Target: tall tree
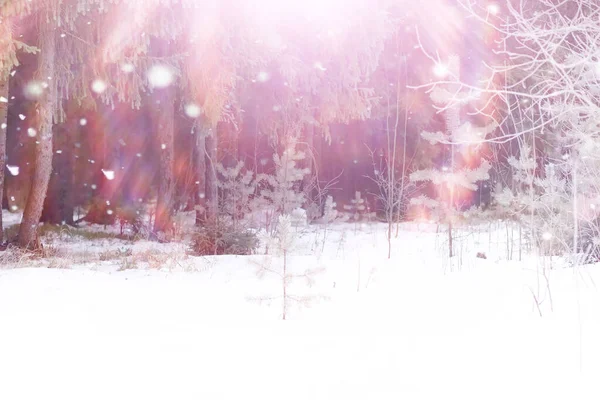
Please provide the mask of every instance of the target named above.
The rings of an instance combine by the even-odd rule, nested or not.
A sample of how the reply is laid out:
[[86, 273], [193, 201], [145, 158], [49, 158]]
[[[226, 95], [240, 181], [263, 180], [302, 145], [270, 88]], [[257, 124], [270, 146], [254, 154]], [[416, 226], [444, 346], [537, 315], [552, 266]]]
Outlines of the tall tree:
[[53, 117], [57, 101], [57, 88], [55, 79], [47, 79], [55, 76], [56, 43], [56, 32], [53, 24], [46, 20], [46, 14], [42, 12], [38, 16], [38, 45], [40, 52], [38, 59], [38, 67], [35, 77], [35, 82], [44, 82], [47, 86], [42, 94], [36, 102], [37, 121], [37, 135], [34, 165], [31, 185], [19, 231], [18, 245], [25, 247], [35, 247], [37, 243], [37, 230], [43, 207], [52, 168], [53, 148], [52, 144], [53, 132]]
[[58, 224], [66, 224], [71, 225], [75, 222], [73, 218], [75, 205], [74, 180], [74, 158], [71, 151], [72, 147], [72, 142], [71, 137], [76, 129], [73, 122], [67, 123], [55, 124], [53, 130], [53, 146], [55, 149], [53, 157], [53, 168], [41, 217], [41, 221], [45, 223]]
[[[3, 197], [5, 172], [6, 150], [6, 137], [9, 91], [9, 79], [11, 71], [14, 67], [19, 65], [17, 57], [17, 50], [23, 50], [30, 53], [35, 52], [36, 48], [28, 46], [21, 42], [13, 38], [11, 25], [13, 18], [26, 13], [29, 6], [22, 1], [15, 1], [7, 4], [3, 1], [0, 1], [0, 201]], [[0, 244], [3, 239], [3, 226], [2, 213], [0, 204]]]
[[3, 198], [4, 184], [4, 175], [6, 155], [6, 127], [8, 104], [7, 105], [9, 93], [8, 86], [8, 79], [4, 79], [0, 78], [0, 151], [0, 244], [3, 240], [3, 227], [2, 210], [1, 199]]
[[163, 236], [171, 230], [172, 226], [172, 218], [175, 189], [174, 164], [174, 119], [175, 97], [173, 88], [170, 87], [162, 89], [159, 93], [160, 103], [154, 105], [153, 112], [157, 114], [157, 120], [155, 126], [157, 143], [159, 147], [159, 169], [158, 173], [159, 179], [157, 197], [157, 204], [154, 227], [155, 234]]

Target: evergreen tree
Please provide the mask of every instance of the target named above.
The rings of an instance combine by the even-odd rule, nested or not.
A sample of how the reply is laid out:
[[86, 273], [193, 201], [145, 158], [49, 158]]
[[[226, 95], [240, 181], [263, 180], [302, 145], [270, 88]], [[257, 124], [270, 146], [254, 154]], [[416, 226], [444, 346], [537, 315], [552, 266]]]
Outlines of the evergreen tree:
[[310, 172], [308, 168], [299, 168], [298, 163], [305, 158], [305, 153], [296, 150], [296, 141], [292, 138], [281, 155], [274, 154], [273, 159], [275, 166], [274, 175], [262, 174], [257, 177], [261, 187], [260, 194], [262, 198], [269, 206], [273, 207], [277, 215], [290, 215], [292, 211], [300, 207], [304, 204], [306, 194], [300, 190], [300, 186], [306, 174]]
[[[453, 240], [452, 231], [459, 205], [456, 201], [456, 193], [463, 188], [475, 192], [478, 188], [476, 182], [489, 179], [490, 163], [483, 159], [479, 167], [472, 169], [468, 167], [459, 168], [458, 159], [460, 155], [456, 150], [457, 145], [467, 146], [482, 142], [496, 127], [494, 123], [483, 127], [476, 127], [468, 121], [464, 123], [461, 120], [461, 108], [472, 100], [469, 95], [461, 92], [460, 87], [448, 84], [444, 86], [438, 86], [432, 91], [431, 97], [434, 102], [444, 109], [445, 125], [445, 132], [423, 132], [422, 136], [433, 145], [440, 143], [449, 145], [450, 159], [450, 166], [440, 169], [426, 169], [416, 171], [410, 174], [410, 179], [415, 182], [429, 181], [438, 187], [438, 199], [431, 199], [424, 195], [422, 195], [412, 200], [413, 204], [424, 206], [434, 211], [440, 221], [448, 224], [448, 236], [449, 256], [453, 257]], [[450, 56], [448, 64], [448, 69], [454, 78], [460, 79], [460, 60], [458, 56]]]

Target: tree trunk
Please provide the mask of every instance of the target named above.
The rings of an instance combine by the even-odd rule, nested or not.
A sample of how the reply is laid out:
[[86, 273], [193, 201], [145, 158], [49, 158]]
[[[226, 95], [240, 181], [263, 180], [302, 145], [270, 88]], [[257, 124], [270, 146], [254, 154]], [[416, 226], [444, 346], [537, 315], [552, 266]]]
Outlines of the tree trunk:
[[54, 126], [54, 146], [62, 152], [53, 154], [53, 172], [50, 179], [48, 188], [41, 217], [41, 221], [53, 224], [64, 224], [73, 225], [74, 204], [73, 177], [73, 157], [71, 151], [72, 147], [70, 137], [69, 127], [62, 124]]
[[56, 106], [56, 79], [47, 80], [47, 77], [55, 77], [55, 31], [48, 23], [40, 20], [39, 43], [40, 54], [38, 60], [38, 69], [36, 73], [36, 80], [47, 82], [49, 86], [37, 103], [38, 118], [37, 141], [31, 186], [24, 211], [19, 231], [18, 244], [23, 247], [37, 247], [37, 230], [52, 169], [52, 157], [53, 153], [52, 140], [53, 112]]
[[195, 224], [198, 226], [202, 225], [206, 220], [206, 140], [206, 136], [209, 130], [202, 123], [198, 123], [196, 134], [196, 143], [194, 157], [195, 187], [194, 194], [194, 198], [196, 214]]
[[159, 92], [161, 99], [156, 111], [158, 116], [157, 133], [157, 139], [160, 153], [159, 162], [159, 179], [156, 214], [154, 224], [154, 234], [162, 233], [166, 234], [171, 231], [173, 226], [172, 219], [175, 188], [174, 165], [174, 137], [175, 97], [173, 88], [165, 88]]
[[207, 219], [210, 221], [215, 221], [218, 213], [218, 191], [216, 170], [217, 156], [217, 133], [216, 126], [214, 126], [209, 129], [205, 139], [205, 145], [206, 149], [205, 153], [206, 159], [205, 171], [206, 187], [206, 193], [205, 193], [207, 208]]
[[314, 144], [315, 126], [311, 123], [305, 130], [305, 135], [306, 147], [305, 154], [306, 158], [305, 161], [306, 165], [305, 167], [310, 171], [309, 174], [305, 175], [303, 179], [303, 187], [305, 188], [308, 201], [314, 200], [316, 189], [316, 187], [313, 187], [312, 182], [314, 175], [315, 171], [314, 158]]
[[[4, 188], [4, 177], [6, 154], [6, 128], [8, 104], [4, 102], [0, 102], [0, 243], [3, 243], [3, 230], [2, 207], [2, 203]], [[0, 97], [7, 99], [9, 98], [9, 84], [8, 79], [4, 81], [0, 81]]]

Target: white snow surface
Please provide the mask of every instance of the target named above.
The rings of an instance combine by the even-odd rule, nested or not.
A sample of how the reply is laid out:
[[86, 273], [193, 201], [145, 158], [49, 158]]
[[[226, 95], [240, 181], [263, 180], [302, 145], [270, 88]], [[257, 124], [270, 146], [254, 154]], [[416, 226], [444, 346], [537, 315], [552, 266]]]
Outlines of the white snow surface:
[[[310, 287], [299, 279], [292, 284], [289, 292], [315, 297], [318, 301], [310, 307], [292, 306], [286, 321], [282, 321], [280, 299], [258, 303], [256, 299], [280, 294], [281, 284], [278, 276], [257, 277], [257, 266], [269, 260], [272, 268], [280, 268], [281, 256], [246, 256], [197, 257], [186, 255], [186, 244], [160, 244], [149, 242], [57, 240], [64, 254], [76, 254], [68, 264], [42, 260], [6, 263], [0, 267], [0, 399], [12, 400], [255, 399], [308, 400], [329, 399], [600, 399], [600, 297], [596, 285], [600, 269], [594, 265], [567, 269], [559, 264], [540, 275], [542, 259], [526, 258], [521, 262], [503, 259], [502, 229], [470, 235], [463, 252], [461, 267], [450, 268], [444, 254], [443, 234], [437, 235], [432, 224], [403, 224], [393, 243], [392, 259], [388, 261], [384, 224], [347, 224], [329, 226], [323, 246], [324, 226], [297, 227], [296, 246], [289, 258], [290, 270], [300, 272], [307, 268], [324, 268]], [[100, 252], [132, 250], [132, 256], [153, 250], [167, 255], [163, 266], [140, 261], [137, 269], [122, 270], [123, 260], [98, 260]], [[485, 251], [487, 259], [475, 258], [476, 251]], [[533, 294], [542, 302], [538, 311]]]

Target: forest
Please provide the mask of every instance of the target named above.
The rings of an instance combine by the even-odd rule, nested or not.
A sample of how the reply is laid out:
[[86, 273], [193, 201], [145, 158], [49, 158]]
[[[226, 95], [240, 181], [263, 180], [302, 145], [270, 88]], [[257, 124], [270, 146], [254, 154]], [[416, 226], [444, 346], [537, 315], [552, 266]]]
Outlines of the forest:
[[[440, 363], [434, 375], [461, 393], [461, 370], [477, 375], [484, 390], [496, 382], [472, 365], [515, 368], [510, 382], [532, 390], [499, 398], [536, 398], [542, 385], [548, 394], [582, 397], [594, 391], [580, 381], [564, 390], [544, 383], [550, 375], [600, 372], [600, 343], [592, 338], [600, 332], [600, 297], [594, 284], [600, 253], [600, 2], [591, 0], [0, 0], [0, 324], [13, 327], [0, 335], [0, 354], [7, 350], [12, 364], [0, 362], [0, 370], [19, 381], [18, 354], [2, 344], [15, 340], [47, 363], [57, 356], [51, 346], [33, 345], [22, 333], [47, 330], [66, 350], [65, 368], [80, 378], [68, 385], [72, 398], [89, 398], [96, 379], [72, 368], [79, 362], [99, 372], [104, 364], [89, 364], [63, 336], [66, 328], [108, 344], [89, 351], [124, 356], [120, 376], [134, 369], [134, 375], [97, 398], [239, 398], [240, 393], [218, 389], [226, 373], [218, 351], [242, 361], [231, 374], [238, 380], [254, 367], [246, 360], [260, 358], [248, 343], [229, 347], [235, 336], [223, 323], [257, 325], [256, 331], [240, 329], [266, 349], [266, 363], [281, 363], [291, 337], [312, 337], [308, 325], [340, 321], [316, 338], [316, 349], [326, 349], [330, 337], [337, 338], [329, 356], [342, 359], [353, 346], [342, 325], [361, 341], [355, 351], [362, 369], [352, 372], [338, 360], [332, 384], [323, 374], [310, 378], [315, 387], [295, 397], [286, 391], [296, 381], [271, 366], [264, 368], [281, 379], [262, 398], [371, 398], [375, 382], [381, 383], [377, 398], [441, 398], [427, 387], [426, 358]], [[181, 374], [147, 385], [141, 347], [126, 345], [111, 336], [120, 323], [128, 339], [153, 332], [145, 346], [176, 340], [173, 332], [191, 332], [182, 340], [199, 359], [206, 349], [193, 347], [197, 337], [218, 343], [206, 361], [219, 367], [189, 366], [196, 373], [214, 374], [212, 383], [201, 390], [179, 382]], [[58, 386], [49, 392], [21, 391], [0, 388], [0, 399], [54, 398]], [[302, 320], [303, 328], [266, 333], [268, 320]], [[302, 343], [292, 370], [300, 376], [312, 345]], [[393, 373], [412, 375], [416, 385], [399, 389], [391, 384]], [[408, 353], [393, 337], [411, 338], [424, 353]], [[154, 348], [160, 361], [182, 363], [186, 357]], [[483, 344], [483, 337], [515, 339], [505, 347]], [[448, 377], [444, 373], [462, 353], [468, 359]], [[493, 363], [469, 343], [477, 343], [503, 362]], [[252, 372], [247, 382], [258, 394], [262, 378]], [[446, 342], [459, 322], [465, 329], [456, 334], [458, 346]], [[549, 343], [554, 361], [543, 362]], [[470, 386], [474, 398], [489, 398]], [[531, 383], [520, 379], [535, 370]], [[419, 329], [437, 336], [430, 342]], [[519, 328], [525, 337], [511, 337]]]
[[[336, 219], [366, 219], [388, 222], [391, 237], [394, 224], [407, 220], [424, 220], [448, 226], [450, 242], [452, 226], [499, 218], [514, 221], [526, 230], [529, 245], [554, 253], [595, 253], [596, 222], [594, 90], [596, 79], [593, 43], [589, 31], [558, 35], [546, 27], [544, 39], [524, 37], [522, 31], [537, 28], [539, 12], [581, 19], [596, 9], [585, 1], [526, 8], [515, 5], [439, 2], [448, 15], [436, 19], [402, 1], [354, 2], [347, 9], [337, 2], [307, 7], [308, 11], [269, 2], [232, 7], [228, 2], [166, 1], [39, 1], [4, 1], [2, 8], [2, 137], [3, 208], [24, 214], [19, 230], [3, 239], [26, 248], [39, 248], [38, 223], [76, 226], [80, 222], [131, 225], [128, 231], [164, 242], [174, 239], [177, 213], [195, 211], [195, 220], [216, 255], [218, 230], [243, 235], [249, 228], [269, 228], [270, 222], [301, 208], [309, 223], [322, 221], [326, 213], [336, 210]], [[256, 226], [256, 213], [263, 213], [262, 226]], [[211, 255], [211, 248], [197, 250]]]

